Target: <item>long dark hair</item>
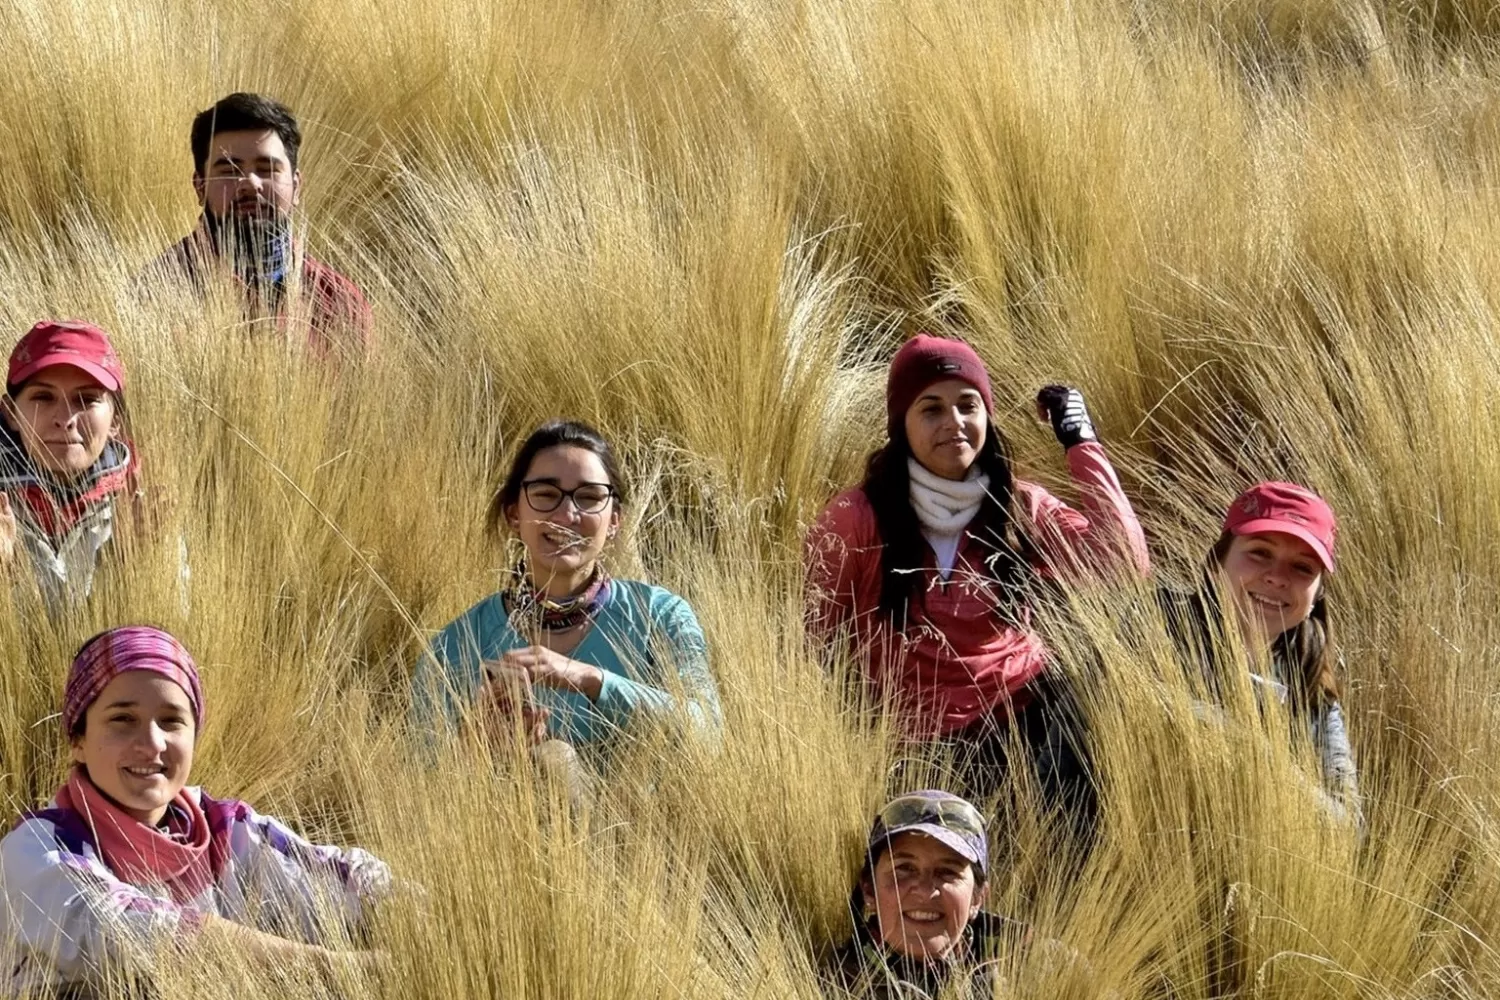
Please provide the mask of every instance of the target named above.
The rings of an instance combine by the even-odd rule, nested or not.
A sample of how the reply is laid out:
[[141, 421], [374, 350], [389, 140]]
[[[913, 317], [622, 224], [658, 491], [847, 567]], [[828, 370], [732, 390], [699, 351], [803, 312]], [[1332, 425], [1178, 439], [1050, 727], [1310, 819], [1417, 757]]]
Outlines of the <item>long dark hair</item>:
[[[1274, 662], [1283, 669], [1288, 678], [1302, 680], [1297, 695], [1307, 709], [1341, 700], [1341, 690], [1336, 670], [1337, 658], [1324, 589], [1321, 584], [1308, 617], [1297, 625], [1281, 633], [1272, 644], [1271, 655]], [[1216, 579], [1235, 537], [1226, 531], [1211, 549], [1205, 563], [1205, 590], [1211, 595], [1217, 588]]]
[[[882, 542], [880, 610], [900, 628], [913, 597], [920, 601], [925, 591], [923, 568], [928, 547], [910, 499], [910, 475], [907, 461], [913, 456], [903, 425], [893, 426], [888, 443], [870, 455], [861, 487], [873, 509]], [[1032, 543], [1016, 529], [1013, 507], [1014, 481], [1008, 441], [991, 419], [975, 463], [989, 478], [988, 495], [967, 531], [988, 551], [983, 561], [986, 579], [995, 585], [1000, 598], [995, 612], [1003, 616], [1014, 606], [1021, 591], [1032, 579], [1036, 558]]]
[[614, 495], [614, 502], [619, 508], [625, 505], [628, 490], [615, 451], [599, 431], [584, 423], [567, 420], [554, 420], [541, 425], [528, 436], [513, 460], [507, 476], [491, 500], [486, 513], [486, 530], [498, 538], [505, 523], [505, 509], [519, 503], [526, 475], [536, 457], [542, 452], [555, 447], [565, 446], [583, 449], [596, 455], [604, 468]]

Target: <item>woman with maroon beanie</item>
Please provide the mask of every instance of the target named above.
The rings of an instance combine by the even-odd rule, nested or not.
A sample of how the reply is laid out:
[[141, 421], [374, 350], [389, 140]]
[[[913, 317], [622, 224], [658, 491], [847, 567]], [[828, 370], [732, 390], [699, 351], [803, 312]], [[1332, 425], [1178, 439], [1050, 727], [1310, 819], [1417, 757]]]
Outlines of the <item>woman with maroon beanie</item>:
[[1049, 385], [1037, 395], [1038, 414], [1050, 420], [1083, 503], [1076, 511], [1038, 485], [1014, 479], [1006, 440], [995, 423], [989, 374], [975, 350], [960, 341], [922, 335], [907, 342], [892, 361], [887, 388], [888, 443], [870, 456], [864, 483], [835, 497], [811, 530], [806, 546], [814, 633], [849, 635], [875, 695], [893, 703], [905, 732], [913, 739], [956, 743], [969, 780], [990, 789], [1001, 778], [1009, 730], [1018, 723], [1023, 741], [1033, 751], [1042, 744], [1046, 726], [1036, 703], [1046, 699], [1042, 679], [1049, 653], [1032, 627], [1034, 583], [1124, 570], [1145, 575], [1150, 564], [1139, 524], [1095, 433], [1079, 390]]

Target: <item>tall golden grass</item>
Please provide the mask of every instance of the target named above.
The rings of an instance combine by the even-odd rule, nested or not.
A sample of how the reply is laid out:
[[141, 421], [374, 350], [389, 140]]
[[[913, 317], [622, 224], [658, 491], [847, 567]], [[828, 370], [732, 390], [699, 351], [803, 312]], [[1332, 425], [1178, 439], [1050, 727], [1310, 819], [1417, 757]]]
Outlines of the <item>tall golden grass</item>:
[[[1028, 475], [1067, 490], [1054, 444], [1027, 416], [1036, 387], [1058, 379], [1084, 388], [1151, 535], [1159, 582], [1190, 584], [1228, 498], [1254, 477], [1299, 478], [1327, 494], [1342, 517], [1342, 563], [1331, 589], [1368, 819], [1363, 836], [1323, 819], [1298, 779], [1306, 752], [1266, 738], [1249, 710], [1221, 728], [1197, 724], [1144, 594], [1083, 593], [1051, 615], [1063, 669], [1084, 672], [1106, 801], [1096, 850], [1076, 858], [1016, 777], [996, 905], [1074, 947], [1087, 964], [1018, 954], [1005, 972], [1013, 996], [1469, 998], [1500, 993], [1499, 772], [1500, 404], [1500, 145], [1499, 20], [1489, 3], [1448, 0], [880, 2], [487, 2], [32, 0], [0, 10], [0, 318], [15, 337], [41, 315], [91, 316], [116, 334], [130, 370], [130, 405], [149, 480], [173, 497], [166, 531], [106, 577], [77, 619], [54, 626], [21, 587], [0, 619], [0, 794], [13, 812], [46, 799], [64, 767], [52, 714], [70, 651], [100, 626], [147, 619], [179, 631], [204, 664], [210, 712], [194, 780], [380, 854], [427, 895], [388, 906], [373, 939], [392, 959], [383, 979], [342, 988], [388, 996], [814, 997], [818, 959], [849, 926], [845, 902], [868, 814], [912, 769], [891, 773], [901, 748], [841, 695], [841, 665], [807, 646], [801, 623], [799, 531], [881, 438], [883, 362], [900, 337], [922, 327], [969, 336], [993, 366], [1000, 418]], [[704, 620], [726, 711], [720, 751], [644, 746], [587, 817], [575, 817], [502, 750], [418, 747], [405, 729], [406, 683], [425, 636], [495, 586], [511, 555], [482, 535], [482, 509], [520, 435], [557, 414], [594, 421], [623, 447], [637, 491], [612, 565], [685, 593]], [[366, 363], [335, 372], [242, 336], [227, 305], [136, 295], [135, 272], [193, 222], [186, 129], [193, 113], [232, 89], [261, 89], [289, 103], [304, 121], [305, 224], [312, 249], [354, 273], [375, 303], [379, 351]], [[325, 989], [312, 977], [214, 957], [162, 975], [171, 992], [245, 996], [247, 977], [296, 998]], [[188, 606], [176, 579], [176, 535], [192, 553]]]

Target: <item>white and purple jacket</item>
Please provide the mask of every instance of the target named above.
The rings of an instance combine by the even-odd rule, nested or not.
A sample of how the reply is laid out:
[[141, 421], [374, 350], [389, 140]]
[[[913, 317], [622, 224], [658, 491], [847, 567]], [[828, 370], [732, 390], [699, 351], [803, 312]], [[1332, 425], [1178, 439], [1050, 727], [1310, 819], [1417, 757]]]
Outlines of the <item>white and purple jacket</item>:
[[207, 817], [214, 840], [227, 842], [226, 860], [213, 885], [190, 902], [175, 903], [167, 891], [123, 881], [96, 850], [90, 828], [78, 813], [55, 806], [27, 814], [0, 845], [0, 996], [26, 994], [41, 986], [88, 981], [103, 969], [148, 972], [155, 947], [193, 936], [210, 914], [310, 944], [324, 939], [331, 922], [357, 926], [367, 907], [388, 892], [392, 880], [386, 865], [365, 851], [312, 844], [275, 819], [258, 814], [244, 801], [211, 799], [198, 788], [187, 788]]

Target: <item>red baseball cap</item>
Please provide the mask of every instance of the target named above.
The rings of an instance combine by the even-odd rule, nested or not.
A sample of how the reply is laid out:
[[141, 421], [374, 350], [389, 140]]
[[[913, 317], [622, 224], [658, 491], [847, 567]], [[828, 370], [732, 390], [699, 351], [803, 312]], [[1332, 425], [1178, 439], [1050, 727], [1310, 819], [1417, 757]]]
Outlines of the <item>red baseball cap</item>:
[[1330, 506], [1318, 495], [1299, 485], [1282, 482], [1262, 482], [1245, 491], [1230, 506], [1223, 525], [1223, 532], [1237, 536], [1266, 532], [1287, 534], [1302, 540], [1312, 548], [1327, 572], [1334, 571], [1334, 552], [1337, 529], [1336, 519]]
[[118, 356], [103, 329], [85, 322], [70, 320], [45, 320], [36, 324], [18, 343], [10, 356], [7, 383], [10, 387], [20, 385], [45, 368], [60, 365], [68, 365], [83, 371], [105, 389], [115, 393], [123, 387], [124, 372]]

